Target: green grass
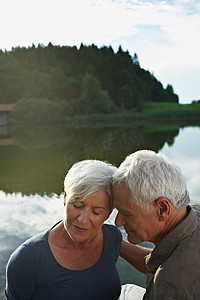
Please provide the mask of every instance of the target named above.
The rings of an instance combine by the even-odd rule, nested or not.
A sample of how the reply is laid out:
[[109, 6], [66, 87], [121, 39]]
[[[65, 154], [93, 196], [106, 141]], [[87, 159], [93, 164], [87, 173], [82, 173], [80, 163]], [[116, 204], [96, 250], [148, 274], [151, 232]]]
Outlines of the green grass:
[[164, 102], [164, 103], [147, 102], [144, 104], [144, 108], [143, 112], [158, 112], [181, 111], [187, 111], [200, 110], [200, 104], [198, 103], [187, 104], [169, 103]]
[[[168, 124], [176, 123], [191, 122], [200, 124], [200, 103], [185, 104], [171, 103], [166, 103], [144, 102], [144, 108], [142, 112], [138, 112], [136, 108], [129, 110], [122, 109], [117, 112], [106, 114], [98, 113], [100, 114], [81, 115], [67, 116], [60, 118], [59, 122], [64, 123], [68, 126], [72, 127], [89, 126], [97, 127], [101, 126], [104, 127], [105, 125], [110, 126], [120, 126], [127, 125], [125, 126], [134, 125], [138, 123], [150, 122], [153, 123], [160, 122]], [[24, 122], [19, 121], [20, 124]]]
[[126, 124], [131, 123], [141, 122], [148, 121], [154, 122], [155, 121], [176, 121], [184, 120], [182, 121], [191, 120], [200, 120], [200, 104], [198, 103], [189, 104], [167, 103], [159, 103], [147, 102], [144, 104], [144, 108], [142, 112], [137, 112], [137, 109], [128, 110], [124, 110], [124, 109], [120, 112], [108, 114], [97, 114], [83, 115], [79, 115], [68, 117], [64, 120], [69, 121], [79, 125], [91, 124], [91, 123], [95, 124], [106, 123], [115, 124], [120, 126], [126, 122]]

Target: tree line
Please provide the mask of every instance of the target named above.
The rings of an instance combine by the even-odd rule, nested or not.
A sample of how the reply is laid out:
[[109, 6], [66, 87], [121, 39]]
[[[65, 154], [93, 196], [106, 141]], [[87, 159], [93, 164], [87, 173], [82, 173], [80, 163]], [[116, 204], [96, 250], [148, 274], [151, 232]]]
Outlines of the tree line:
[[14, 48], [10, 51], [0, 51], [0, 103], [16, 103], [15, 107], [12, 114], [14, 118], [40, 118], [41, 115], [48, 119], [54, 118], [55, 119], [65, 116], [79, 115], [97, 113], [110, 113], [131, 110], [135, 110], [141, 112], [146, 101], [159, 102], [173, 102], [178, 103], [178, 97], [174, 92], [172, 85], [168, 84], [166, 88], [149, 71], [141, 69], [136, 52], [132, 58], [128, 51], [123, 51], [120, 45], [116, 54], [111, 47], [103, 47], [99, 48], [93, 44], [88, 46], [81, 44], [80, 48], [65, 46], [53, 46], [50, 42], [47, 46], [42, 45], [27, 47], [18, 47]]

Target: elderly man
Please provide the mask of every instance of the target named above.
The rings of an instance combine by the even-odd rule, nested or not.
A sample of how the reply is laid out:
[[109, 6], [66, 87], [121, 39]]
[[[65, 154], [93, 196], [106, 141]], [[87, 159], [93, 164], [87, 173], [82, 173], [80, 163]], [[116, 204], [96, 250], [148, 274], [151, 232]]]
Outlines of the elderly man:
[[[129, 242], [123, 243], [121, 254], [128, 262], [141, 271], [145, 272], [145, 264], [147, 268], [147, 275], [146, 292], [142, 298], [150, 300], [183, 300], [200, 299], [200, 205], [190, 206], [189, 204], [190, 200], [185, 180], [179, 168], [168, 161], [167, 157], [149, 150], [140, 150], [128, 156], [122, 163], [114, 174], [113, 189], [114, 204], [118, 211], [115, 222], [118, 227], [124, 226], [127, 234], [127, 238]], [[134, 245], [145, 241], [149, 241], [155, 244], [153, 251]], [[130, 295], [125, 299], [136, 299]]]

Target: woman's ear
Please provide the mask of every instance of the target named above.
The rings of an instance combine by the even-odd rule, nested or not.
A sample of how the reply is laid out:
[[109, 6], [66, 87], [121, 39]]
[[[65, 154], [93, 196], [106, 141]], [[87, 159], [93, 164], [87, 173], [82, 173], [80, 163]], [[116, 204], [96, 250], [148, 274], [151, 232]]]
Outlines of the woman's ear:
[[169, 216], [171, 209], [170, 203], [168, 199], [166, 198], [161, 197], [156, 200], [157, 209], [157, 213], [159, 220], [159, 221], [163, 222], [167, 220]]
[[67, 194], [65, 190], [64, 192], [64, 207], [66, 204], [66, 198]]

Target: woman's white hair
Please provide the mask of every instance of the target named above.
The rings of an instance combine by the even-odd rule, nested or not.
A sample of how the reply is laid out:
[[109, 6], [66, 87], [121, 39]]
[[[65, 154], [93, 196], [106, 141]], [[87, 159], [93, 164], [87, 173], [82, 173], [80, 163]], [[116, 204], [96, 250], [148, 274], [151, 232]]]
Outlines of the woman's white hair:
[[116, 185], [123, 183], [129, 188], [132, 200], [143, 208], [148, 210], [149, 204], [155, 200], [161, 197], [167, 198], [176, 208], [186, 207], [189, 204], [190, 200], [185, 179], [179, 167], [171, 163], [165, 155], [155, 153], [154, 151], [148, 150], [140, 150], [136, 152], [126, 157], [126, 158], [115, 172], [113, 178], [113, 184]]
[[112, 177], [114, 172], [117, 168], [110, 164], [99, 160], [85, 160], [76, 163], [71, 167], [66, 176], [64, 182], [64, 189], [66, 193], [66, 201], [72, 201], [78, 199], [79, 201], [83, 200], [89, 195], [93, 193], [104, 189], [107, 194], [109, 199], [109, 205], [111, 212], [113, 208], [112, 193]]

